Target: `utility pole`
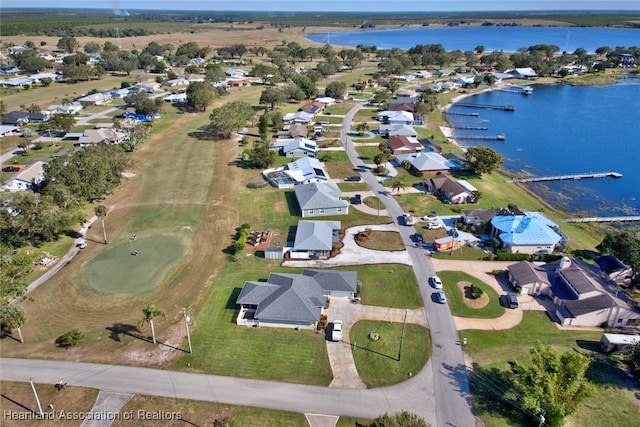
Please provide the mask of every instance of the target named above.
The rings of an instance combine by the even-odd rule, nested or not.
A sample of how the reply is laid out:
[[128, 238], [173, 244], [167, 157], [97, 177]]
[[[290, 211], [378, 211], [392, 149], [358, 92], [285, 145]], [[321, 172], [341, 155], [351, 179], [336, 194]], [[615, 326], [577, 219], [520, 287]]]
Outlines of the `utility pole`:
[[405, 310], [404, 314], [403, 325], [401, 334], [399, 350], [398, 357], [398, 361], [402, 360], [401, 359], [401, 354], [403, 343], [404, 336], [405, 332], [406, 322], [407, 314], [407, 310]]
[[190, 319], [187, 315], [186, 310], [186, 308], [183, 308], [183, 316], [185, 323], [187, 337], [188, 341], [189, 353], [192, 353], [192, 345], [190, 335], [189, 323]]
[[33, 377], [30, 377], [30, 384], [34, 394], [38, 406], [40, 418], [43, 419], [44, 419], [44, 414], [41, 405], [35, 386], [33, 382]]

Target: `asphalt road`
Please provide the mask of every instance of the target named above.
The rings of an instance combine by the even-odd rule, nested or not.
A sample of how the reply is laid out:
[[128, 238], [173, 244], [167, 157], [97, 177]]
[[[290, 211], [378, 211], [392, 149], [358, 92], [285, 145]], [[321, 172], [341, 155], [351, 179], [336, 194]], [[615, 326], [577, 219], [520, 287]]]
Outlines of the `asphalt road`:
[[[370, 186], [374, 194], [378, 196], [391, 217], [398, 225], [398, 229], [413, 263], [413, 269], [419, 286], [431, 332], [432, 348], [430, 361], [416, 379], [423, 382], [422, 387], [430, 391], [425, 396], [433, 395], [433, 399], [425, 399], [425, 405], [433, 402], [436, 422], [436, 426], [474, 426], [475, 422], [471, 407], [468, 378], [458, 334], [453, 317], [447, 305], [434, 302], [432, 295], [434, 291], [428, 283], [428, 278], [435, 274], [435, 269], [423, 248], [416, 248], [410, 236], [416, 232], [415, 227], [404, 225], [400, 218], [403, 213], [402, 208], [371, 172], [365, 167], [356, 150], [349, 134], [353, 117], [366, 103], [360, 103], [347, 113], [341, 126], [341, 141], [350, 160], [355, 167], [360, 170], [364, 181]], [[431, 368], [431, 373], [425, 372]]]

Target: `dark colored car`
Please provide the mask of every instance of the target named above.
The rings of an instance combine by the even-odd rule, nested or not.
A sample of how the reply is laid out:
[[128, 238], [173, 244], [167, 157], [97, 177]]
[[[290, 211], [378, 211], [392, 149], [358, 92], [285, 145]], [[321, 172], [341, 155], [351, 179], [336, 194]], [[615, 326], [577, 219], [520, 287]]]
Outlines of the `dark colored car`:
[[15, 166], [7, 166], [2, 168], [2, 172], [17, 172], [21, 169], [19, 167]]
[[353, 175], [355, 176], [350, 176], [344, 179], [345, 182], [359, 182], [363, 179], [358, 175]]
[[351, 203], [354, 204], [361, 204], [362, 202], [361, 195], [357, 194], [351, 198]]

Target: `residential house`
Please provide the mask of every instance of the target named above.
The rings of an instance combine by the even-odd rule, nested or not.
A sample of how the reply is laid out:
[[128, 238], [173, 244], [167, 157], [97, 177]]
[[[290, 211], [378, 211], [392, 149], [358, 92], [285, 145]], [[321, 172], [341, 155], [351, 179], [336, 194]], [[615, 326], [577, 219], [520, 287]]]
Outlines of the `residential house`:
[[390, 103], [388, 106], [388, 110], [391, 111], [405, 111], [409, 112], [414, 113], [416, 109], [416, 105], [411, 103], [401, 102], [403, 103]]
[[127, 139], [128, 135], [125, 133], [112, 128], [100, 128], [98, 129], [87, 129], [80, 133], [68, 133], [62, 138], [65, 140], [76, 141], [74, 145], [83, 147], [102, 143], [111, 144], [116, 144], [122, 142]]
[[559, 230], [558, 226], [540, 212], [524, 212], [515, 214], [508, 213], [496, 215], [491, 221], [492, 230], [491, 234], [497, 237], [501, 242], [503, 247], [514, 253], [537, 254], [541, 254], [552, 253], [561, 242], [566, 243], [566, 236]]
[[522, 261], [507, 267], [508, 280], [514, 288], [520, 288], [520, 292], [521, 294], [538, 296], [538, 295], [547, 293], [551, 283], [546, 270], [529, 261]]
[[455, 71], [451, 69], [438, 69], [434, 71], [433, 74], [434, 75], [438, 77], [446, 77], [455, 74]]
[[319, 102], [324, 104], [326, 106], [330, 106], [335, 104], [337, 100], [331, 97], [319, 97], [313, 100], [316, 102]]
[[136, 86], [142, 90], [146, 91], [148, 93], [154, 93], [159, 90], [163, 86], [159, 83], [154, 81], [145, 81], [147, 82], [142, 82], [137, 84]]
[[328, 182], [330, 178], [324, 167], [324, 163], [315, 158], [307, 157], [303, 157], [282, 167], [274, 169], [268, 169], [263, 171], [263, 175], [267, 181], [277, 188], [292, 188], [296, 185], [314, 183]]
[[497, 209], [476, 209], [472, 210], [467, 210], [463, 211], [462, 219], [465, 224], [472, 225], [477, 227], [481, 227], [491, 221], [491, 219], [500, 211]]
[[[561, 260], [548, 264], [549, 270], [553, 278], [551, 295], [557, 307], [554, 313], [561, 325], [582, 326], [600, 326], [605, 324], [615, 328], [634, 327], [640, 326], [640, 310], [635, 302], [607, 276], [607, 274], [596, 266], [586, 263], [574, 258], [563, 257]], [[555, 266], [555, 270], [550, 269]]]
[[293, 245], [285, 255], [287, 257], [292, 260], [299, 259], [325, 259], [330, 258], [333, 244], [338, 242], [341, 225], [341, 221], [323, 221], [299, 220]]
[[422, 79], [426, 78], [430, 78], [434, 75], [432, 73], [426, 70], [420, 70], [422, 71], [417, 71], [413, 73], [416, 78], [422, 78]]
[[73, 101], [75, 102], [64, 104], [51, 104], [46, 110], [52, 114], [69, 114], [73, 115], [76, 114], [84, 108], [81, 103], [77, 101]]
[[295, 124], [286, 125], [280, 132], [279, 130], [277, 137], [282, 139], [291, 138], [306, 138], [308, 133], [307, 125], [293, 123]]
[[466, 87], [473, 86], [475, 82], [474, 77], [468, 77], [460, 76], [455, 79], [455, 83], [459, 84], [462, 87]]
[[605, 255], [607, 256], [602, 256], [595, 259], [596, 264], [604, 271], [606, 272], [609, 277], [617, 283], [628, 283], [632, 278], [634, 273], [633, 268], [627, 265], [615, 256], [613, 255]]
[[19, 126], [11, 125], [0, 125], [0, 138], [7, 136], [19, 135], [23, 132]]
[[301, 274], [271, 273], [266, 282], [246, 281], [235, 303], [239, 306], [239, 312], [236, 323], [240, 325], [295, 328], [300, 329], [315, 329], [325, 306], [327, 305], [327, 298], [350, 298], [355, 294], [357, 287], [357, 273], [348, 271], [333, 271], [305, 269]]
[[37, 185], [41, 183], [44, 179], [44, 165], [47, 164], [43, 161], [37, 161], [28, 166], [12, 178], [5, 182], [0, 188], [4, 191], [14, 192], [21, 191], [25, 191], [31, 189], [34, 184]]
[[239, 69], [229, 68], [225, 70], [225, 74], [230, 77], [235, 78], [242, 78], [246, 77], [248, 73], [246, 71]]
[[12, 111], [7, 114], [3, 124], [12, 125], [23, 125], [29, 123], [38, 123], [45, 122], [49, 120], [49, 116], [48, 112], [31, 113], [23, 111]]
[[229, 81], [228, 79], [228, 84], [232, 87], [242, 87], [249, 86], [251, 85], [251, 81], [247, 79], [230, 79]]
[[377, 113], [377, 120], [378, 120], [385, 124], [398, 124], [413, 125], [415, 124], [414, 115], [413, 113], [405, 111], [395, 111], [385, 110]]
[[394, 156], [404, 154], [408, 154], [420, 152], [424, 150], [423, 146], [417, 139], [412, 137], [398, 136], [391, 136], [387, 141], [387, 146], [391, 151]]
[[536, 78], [537, 76], [536, 72], [531, 68], [529, 67], [525, 67], [527, 68], [518, 68], [507, 70], [504, 72], [507, 74], [511, 74], [514, 78], [521, 79], [529, 79]]
[[271, 148], [279, 152], [279, 154], [288, 157], [315, 157], [318, 151], [318, 148], [316, 142], [302, 137], [297, 138], [277, 139]]
[[416, 138], [417, 137], [417, 133], [414, 128], [410, 125], [398, 124], [388, 125], [390, 124], [384, 124], [379, 126], [378, 132], [384, 137], [390, 138], [394, 136], [400, 136]]
[[343, 215], [347, 215], [349, 208], [349, 202], [345, 200], [341, 199], [342, 193], [338, 186], [333, 183], [312, 183], [294, 186], [294, 190], [302, 218], [318, 216]]
[[95, 105], [101, 105], [105, 104], [110, 101], [112, 97], [110, 93], [94, 93], [96, 94], [91, 94], [77, 99], [78, 102]]
[[307, 113], [315, 115], [322, 111], [324, 109], [325, 105], [324, 103], [316, 101], [314, 101], [303, 106], [300, 110]]
[[314, 119], [314, 114], [309, 113], [301, 111], [298, 111], [294, 113], [288, 113], [284, 115], [283, 120], [285, 122], [291, 122], [299, 124], [307, 124], [311, 123]]
[[398, 165], [402, 164], [406, 159], [411, 164], [411, 168], [416, 174], [417, 172], [430, 173], [445, 172], [457, 167], [456, 163], [450, 161], [438, 153], [432, 152], [418, 152], [418, 153], [398, 155], [395, 160]]
[[188, 86], [190, 81], [183, 77], [179, 77], [177, 78], [168, 80], [164, 82], [164, 86], [171, 87]]
[[163, 98], [162, 98], [164, 102], [177, 103], [182, 103], [186, 102], [187, 98], [187, 96], [186, 92], [181, 92], [183, 93], [178, 93], [169, 95]]
[[428, 192], [433, 193], [447, 202], [453, 204], [473, 203], [477, 200], [473, 190], [471, 190], [456, 180], [447, 175], [441, 174], [424, 181], [423, 184]]

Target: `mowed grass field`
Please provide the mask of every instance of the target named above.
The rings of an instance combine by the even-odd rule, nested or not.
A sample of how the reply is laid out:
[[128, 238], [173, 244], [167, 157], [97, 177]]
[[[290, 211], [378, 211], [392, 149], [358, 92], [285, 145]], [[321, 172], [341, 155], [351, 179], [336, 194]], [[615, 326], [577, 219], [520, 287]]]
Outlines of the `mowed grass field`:
[[[50, 281], [30, 294], [30, 298], [21, 304], [26, 310], [27, 322], [23, 328], [26, 344], [3, 342], [3, 357], [55, 358], [127, 364], [164, 365], [174, 357], [175, 350], [165, 346], [157, 347], [120, 332], [135, 329], [143, 307], [151, 302], [166, 313], [166, 320], [158, 319], [156, 326], [158, 340], [177, 347], [181, 346], [183, 338], [182, 308], [192, 309], [201, 303], [203, 295], [207, 295], [219, 267], [224, 261], [223, 249], [230, 243], [230, 231], [238, 225], [238, 205], [237, 168], [228, 164], [237, 157], [238, 145], [235, 141], [207, 141], [194, 138], [190, 134], [209, 122], [207, 114], [178, 114], [168, 107], [154, 127], [152, 137], [133, 155], [135, 176], [127, 180], [111, 195], [102, 202], [112, 208], [105, 220], [109, 245], [91, 242], [102, 242], [102, 228], [98, 223], [87, 232], [88, 247]], [[169, 236], [180, 241], [185, 256], [173, 266], [160, 266], [166, 271], [153, 288], [141, 293], [101, 295], [83, 285], [81, 268], [94, 257], [121, 244], [127, 248], [131, 234], [137, 234], [139, 242], [149, 237], [152, 250], [154, 236]], [[87, 337], [83, 344], [68, 351], [54, 348], [54, 340], [72, 328], [78, 328]], [[223, 101], [260, 95], [252, 87], [228, 95]], [[110, 271], [113, 279], [121, 278], [120, 263]], [[128, 255], [123, 252], [127, 261], [135, 261], [135, 257]], [[87, 217], [92, 215], [93, 207], [88, 207]], [[162, 276], [162, 272], [155, 271], [156, 277]], [[105, 277], [104, 284], [112, 279]]]

